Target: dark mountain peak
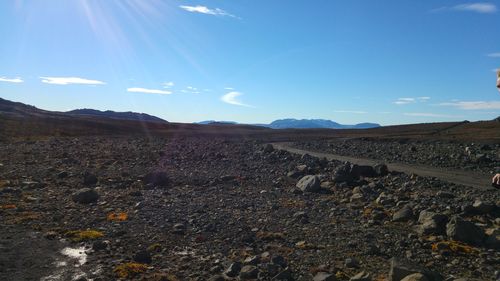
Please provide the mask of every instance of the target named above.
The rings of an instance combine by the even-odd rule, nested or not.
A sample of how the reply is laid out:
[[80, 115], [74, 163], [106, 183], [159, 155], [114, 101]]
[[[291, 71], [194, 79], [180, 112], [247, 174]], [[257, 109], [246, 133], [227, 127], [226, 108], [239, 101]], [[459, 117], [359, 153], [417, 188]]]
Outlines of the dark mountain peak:
[[66, 112], [67, 114], [74, 115], [80, 115], [97, 117], [101, 117], [117, 119], [128, 120], [146, 121], [163, 122], [167, 122], [167, 121], [157, 117], [143, 113], [138, 113], [129, 111], [127, 112], [117, 112], [109, 110], [103, 111], [92, 109], [83, 108], [85, 109], [78, 109]]

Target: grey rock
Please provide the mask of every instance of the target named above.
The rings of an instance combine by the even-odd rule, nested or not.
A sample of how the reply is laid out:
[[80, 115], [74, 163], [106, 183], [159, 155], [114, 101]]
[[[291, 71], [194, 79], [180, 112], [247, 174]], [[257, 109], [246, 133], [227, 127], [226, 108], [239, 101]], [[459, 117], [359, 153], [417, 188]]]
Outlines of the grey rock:
[[152, 260], [150, 253], [146, 250], [142, 250], [138, 252], [133, 256], [133, 260], [136, 262], [145, 264], [149, 264], [153, 261]]
[[411, 208], [407, 206], [406, 206], [401, 209], [393, 214], [393, 216], [392, 221], [397, 222], [406, 222], [411, 220], [415, 217]]
[[239, 262], [234, 262], [227, 268], [225, 272], [224, 272], [226, 276], [231, 277], [237, 277], [240, 272], [242, 268], [242, 264]]
[[370, 274], [363, 271], [350, 278], [350, 281], [372, 281], [371, 275]]
[[420, 273], [424, 275], [431, 281], [439, 281], [443, 280], [442, 276], [436, 273], [417, 265], [413, 264], [406, 260], [398, 258], [392, 258], [391, 263], [389, 275], [389, 281], [400, 281], [407, 276], [416, 273]]
[[445, 215], [435, 213], [430, 211], [425, 210], [421, 212], [419, 216], [418, 221], [421, 225], [419, 225], [417, 230], [420, 235], [432, 235], [430, 234], [440, 235], [445, 234], [446, 228], [446, 224], [448, 221], [448, 217]]
[[386, 164], [379, 164], [375, 166], [374, 165], [374, 170], [377, 176], [381, 177], [385, 176], [389, 174], [389, 172], [388, 168]]
[[97, 177], [95, 175], [88, 172], [85, 172], [83, 175], [83, 184], [86, 185], [95, 185], [98, 181]]
[[99, 194], [94, 189], [88, 188], [83, 188], [73, 193], [72, 198], [73, 201], [78, 203], [85, 204], [96, 203], [99, 198]]
[[409, 275], [402, 279], [401, 281], [429, 281], [429, 279], [424, 275], [420, 273], [416, 273]]
[[302, 191], [305, 192], [316, 192], [320, 190], [321, 188], [320, 184], [320, 180], [318, 176], [311, 175], [307, 175], [300, 179], [296, 186], [298, 188]]
[[288, 268], [286, 268], [286, 269], [282, 271], [275, 276], [274, 275], [273, 280], [294, 280], [290, 269]]
[[348, 258], [346, 259], [345, 260], [345, 266], [349, 268], [358, 268], [359, 266], [359, 261], [357, 259], [353, 258]]
[[336, 279], [335, 275], [325, 272], [319, 272], [314, 276], [313, 281], [336, 281]]
[[170, 180], [167, 173], [163, 171], [154, 171], [145, 175], [144, 180], [145, 184], [161, 187], [166, 187], [170, 184]]
[[246, 265], [241, 269], [240, 274], [239, 276], [241, 280], [244, 280], [255, 279], [258, 277], [259, 271], [257, 267], [250, 265]]
[[474, 213], [479, 214], [487, 214], [492, 212], [496, 209], [496, 205], [489, 203], [484, 202], [479, 200], [476, 200], [473, 205], [474, 210], [473, 211]]
[[459, 217], [453, 217], [447, 225], [446, 228], [446, 233], [448, 237], [454, 240], [459, 241], [470, 244], [476, 245], [480, 245], [484, 239], [485, 235], [484, 231], [473, 223], [469, 221], [464, 220]]

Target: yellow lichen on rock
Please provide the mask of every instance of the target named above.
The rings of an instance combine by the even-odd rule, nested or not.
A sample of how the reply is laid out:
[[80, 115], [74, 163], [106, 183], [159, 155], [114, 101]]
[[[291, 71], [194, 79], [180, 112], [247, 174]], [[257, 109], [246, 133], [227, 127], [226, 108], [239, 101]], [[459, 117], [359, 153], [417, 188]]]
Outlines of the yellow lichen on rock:
[[114, 270], [114, 272], [117, 276], [118, 278], [125, 279], [131, 278], [136, 276], [147, 271], [148, 267], [145, 264], [130, 262], [129, 263], [125, 263], [117, 266]]
[[73, 241], [78, 242], [83, 241], [92, 240], [103, 237], [105, 235], [101, 232], [96, 230], [78, 230], [76, 231], [70, 231], [66, 233], [66, 236], [70, 238]]
[[432, 251], [437, 252], [446, 251], [450, 251], [456, 253], [468, 254], [472, 254], [478, 252], [478, 250], [468, 245], [455, 241], [443, 241], [432, 244]]
[[127, 213], [123, 212], [118, 212], [120, 213], [112, 213], [108, 214], [107, 219], [109, 221], [125, 221], [129, 218], [128, 217]]

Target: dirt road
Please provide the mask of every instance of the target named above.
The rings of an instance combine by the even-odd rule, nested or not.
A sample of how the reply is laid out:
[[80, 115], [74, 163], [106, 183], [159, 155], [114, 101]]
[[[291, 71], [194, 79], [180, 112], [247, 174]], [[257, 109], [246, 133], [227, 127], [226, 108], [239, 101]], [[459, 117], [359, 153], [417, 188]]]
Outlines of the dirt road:
[[[390, 171], [402, 172], [408, 174], [414, 174], [427, 177], [435, 177], [441, 180], [452, 183], [484, 189], [494, 188], [491, 185], [491, 175], [481, 173], [449, 169], [442, 169], [433, 167], [418, 165], [412, 165], [401, 163], [386, 163]], [[272, 143], [273, 147], [276, 149], [282, 149], [297, 154], [308, 154], [317, 157], [324, 157], [330, 160], [347, 161], [354, 164], [363, 165], [374, 165], [385, 162], [380, 160], [345, 156], [304, 150], [291, 147], [289, 143]]]

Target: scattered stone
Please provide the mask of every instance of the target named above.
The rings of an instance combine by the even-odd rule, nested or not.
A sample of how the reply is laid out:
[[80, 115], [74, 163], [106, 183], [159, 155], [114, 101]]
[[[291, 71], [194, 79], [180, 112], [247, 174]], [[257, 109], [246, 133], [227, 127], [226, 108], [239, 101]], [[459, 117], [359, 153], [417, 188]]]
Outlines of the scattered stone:
[[88, 186], [97, 184], [98, 180], [97, 177], [93, 174], [89, 172], [85, 172], [83, 175], [83, 184]]
[[166, 187], [170, 184], [170, 180], [166, 172], [162, 171], [155, 171], [148, 173], [144, 178], [144, 182], [149, 185], [151, 185], [159, 187]]
[[435, 213], [430, 211], [425, 210], [420, 213], [418, 221], [421, 225], [417, 229], [420, 235], [432, 235], [430, 234], [440, 235], [445, 234], [446, 228], [446, 224], [448, 221], [448, 217], [445, 215]]
[[414, 216], [412, 209], [408, 206], [406, 206], [401, 209], [393, 214], [393, 216], [392, 221], [397, 222], [406, 222], [411, 220], [415, 217]]
[[313, 281], [336, 281], [336, 279], [335, 275], [325, 272], [319, 272], [314, 276]]
[[415, 273], [419, 273], [427, 277], [429, 281], [439, 281], [443, 280], [442, 276], [436, 273], [417, 265], [415, 265], [406, 260], [401, 259], [397, 258], [392, 258], [391, 263], [389, 275], [389, 281], [399, 281], [408, 276]]
[[455, 215], [446, 226], [446, 233], [448, 237], [454, 240], [474, 245], [480, 245], [484, 239], [485, 235], [484, 231], [473, 223], [469, 221], [466, 221], [459, 217]]
[[74, 193], [72, 196], [72, 200], [75, 202], [83, 204], [87, 204], [94, 203], [99, 199], [99, 195], [96, 190], [89, 188], [82, 188]]
[[346, 267], [351, 268], [359, 268], [359, 261], [357, 259], [353, 258], [347, 258], [344, 263]]
[[365, 272], [366, 271], [362, 271], [349, 279], [351, 281], [372, 281], [371, 275], [370, 274]]
[[402, 279], [401, 281], [430, 281], [426, 276], [420, 273], [413, 273], [415, 274], [411, 274]]
[[231, 277], [237, 277], [240, 272], [242, 268], [242, 264], [239, 262], [234, 262], [228, 267], [224, 273], [226, 276]]
[[296, 185], [297, 188], [304, 192], [316, 192], [320, 190], [321, 189], [319, 177], [314, 175], [307, 175], [300, 179], [298, 183]]
[[150, 253], [146, 250], [142, 250], [138, 252], [133, 256], [133, 260], [136, 262], [144, 264], [149, 264], [153, 261], [152, 260]]
[[241, 269], [240, 274], [239, 276], [241, 280], [257, 279], [259, 271], [257, 267], [255, 266], [249, 265], [247, 265], [242, 268]]

